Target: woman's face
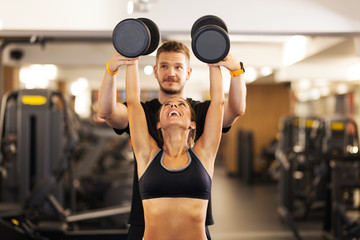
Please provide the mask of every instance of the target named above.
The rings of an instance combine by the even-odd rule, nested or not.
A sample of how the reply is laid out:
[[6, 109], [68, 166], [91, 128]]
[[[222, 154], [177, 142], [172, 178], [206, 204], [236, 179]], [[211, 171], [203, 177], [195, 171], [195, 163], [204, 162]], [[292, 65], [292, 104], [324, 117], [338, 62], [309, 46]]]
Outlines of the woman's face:
[[161, 108], [159, 118], [158, 128], [161, 128], [165, 129], [165, 127], [170, 125], [177, 124], [177, 125], [185, 127], [186, 129], [191, 128], [193, 128], [191, 118], [191, 111], [190, 106], [187, 101], [182, 98], [178, 97], [173, 97], [164, 102], [164, 103]]

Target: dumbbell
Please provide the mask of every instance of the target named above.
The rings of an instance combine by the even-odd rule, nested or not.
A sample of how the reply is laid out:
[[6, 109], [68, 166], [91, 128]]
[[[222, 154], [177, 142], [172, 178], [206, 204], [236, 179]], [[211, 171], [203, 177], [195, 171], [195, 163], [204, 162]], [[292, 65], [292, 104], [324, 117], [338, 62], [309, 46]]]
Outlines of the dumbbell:
[[132, 58], [133, 57], [137, 57], [141, 55], [147, 55], [155, 51], [159, 43], [160, 39], [159, 29], [155, 23], [149, 19], [145, 18], [129, 18], [121, 21], [116, 25], [113, 31], [112, 38], [113, 44], [117, 52], [124, 56]]
[[207, 15], [198, 19], [193, 25], [191, 31], [192, 44], [192, 49], [195, 56], [201, 61], [207, 63], [216, 63], [224, 59], [227, 55], [230, 49], [230, 42], [227, 27], [224, 21], [220, 18], [216, 16], [212, 15]]

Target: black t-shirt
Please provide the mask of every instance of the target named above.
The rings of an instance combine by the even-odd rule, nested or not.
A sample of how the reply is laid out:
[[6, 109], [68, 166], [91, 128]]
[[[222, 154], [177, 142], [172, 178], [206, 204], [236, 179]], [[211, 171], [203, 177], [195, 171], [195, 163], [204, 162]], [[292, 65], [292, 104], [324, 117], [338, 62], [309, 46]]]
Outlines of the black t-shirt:
[[[142, 203], [140, 195], [139, 188], [137, 168], [137, 164], [134, 164], [134, 172], [133, 187], [132, 200], [131, 211], [129, 219], [129, 224], [140, 225], [144, 225], [144, 215]], [[153, 99], [153, 100], [145, 102], [141, 102], [147, 119], [148, 130], [150, 134], [159, 145], [160, 139], [156, 128], [157, 118], [158, 112], [162, 104], [157, 99]], [[188, 101], [194, 110], [196, 115], [196, 133], [195, 142], [202, 135], [204, 128], [205, 120], [207, 111], [211, 101], [203, 101], [205, 102], [196, 101], [188, 97]], [[206, 221], [206, 225], [211, 225], [215, 223], [212, 216], [211, 201], [211, 195], [210, 197], [207, 212]], [[129, 125], [123, 130], [118, 129], [114, 129], [115, 132], [120, 135], [125, 132], [129, 134]], [[229, 131], [230, 127], [223, 129], [223, 133]]]

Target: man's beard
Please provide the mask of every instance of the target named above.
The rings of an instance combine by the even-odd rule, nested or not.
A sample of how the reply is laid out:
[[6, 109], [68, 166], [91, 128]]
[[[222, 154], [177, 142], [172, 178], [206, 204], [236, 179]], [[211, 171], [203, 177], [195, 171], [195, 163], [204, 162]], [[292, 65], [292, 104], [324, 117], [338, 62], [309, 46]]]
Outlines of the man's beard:
[[[160, 87], [161, 91], [168, 95], [173, 95], [181, 93], [184, 87], [184, 85], [182, 86], [178, 89], [165, 89], [160, 83]], [[173, 81], [177, 81], [173, 78], [169, 78], [164, 81], [166, 81], [170, 80]]]
[[173, 95], [181, 93], [182, 89], [183, 91], [183, 86], [179, 89], [167, 89], [163, 88], [160, 84], [160, 87], [161, 91], [168, 95]]

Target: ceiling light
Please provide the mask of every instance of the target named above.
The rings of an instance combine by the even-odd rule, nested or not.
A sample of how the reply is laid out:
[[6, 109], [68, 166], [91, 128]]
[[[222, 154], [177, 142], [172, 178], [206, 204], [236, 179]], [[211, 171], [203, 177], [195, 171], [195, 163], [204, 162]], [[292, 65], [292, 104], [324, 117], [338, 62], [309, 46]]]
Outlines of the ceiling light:
[[81, 95], [87, 88], [88, 86], [88, 80], [85, 78], [79, 78], [79, 79], [72, 83], [70, 89], [72, 95], [77, 96]]
[[347, 72], [347, 78], [349, 81], [360, 80], [360, 62], [356, 63], [350, 66]]
[[273, 69], [270, 67], [264, 66], [266, 67], [262, 67], [260, 71], [260, 74], [263, 76], [267, 76], [273, 73]]
[[311, 87], [311, 83], [309, 79], [304, 78], [304, 79], [301, 80], [297, 82], [297, 88], [301, 90], [306, 90], [310, 88]]
[[248, 83], [250, 83], [256, 80], [257, 78], [257, 70], [256, 72], [255, 68], [251, 67], [247, 67], [246, 70], [245, 74], [244, 72], [245, 81]]
[[297, 92], [296, 94], [297, 100], [301, 102], [305, 102], [308, 101], [309, 97], [309, 96], [308, 92]]
[[346, 84], [342, 83], [342, 84], [337, 85], [336, 90], [337, 94], [346, 94], [348, 91], [348, 86]]
[[57, 75], [57, 67], [54, 65], [49, 64], [45, 65], [36, 64], [26, 67], [22, 67], [19, 74], [20, 82], [24, 84], [26, 89], [41, 88], [47, 88], [49, 85], [49, 80], [53, 80], [56, 79]]
[[283, 63], [286, 67], [287, 66], [291, 65], [299, 61], [305, 57], [307, 44], [307, 38], [304, 36], [294, 36], [288, 40], [284, 45]]
[[319, 78], [315, 80], [314, 81], [314, 85], [318, 87], [327, 87], [329, 84], [329, 80], [324, 78]]
[[320, 95], [323, 97], [329, 96], [330, 94], [330, 88], [328, 87], [321, 87], [320, 90]]
[[45, 73], [46, 71], [47, 78], [50, 80], [55, 80], [57, 76], [57, 70], [58, 72], [57, 66], [56, 66], [52, 64], [45, 64], [44, 66], [43, 64], [43, 69]]
[[[147, 0], [138, 0], [134, 1], [130, 0], [129, 2], [128, 0], [128, 4], [127, 8], [128, 14], [132, 14], [134, 12], [147, 12], [151, 10], [151, 2]], [[154, 2], [153, 0], [152, 2]]]
[[89, 86], [88, 81], [86, 78], [78, 78], [76, 81], [71, 84], [70, 89], [71, 93], [75, 96], [74, 109], [77, 114], [81, 117], [84, 118], [88, 118], [91, 114], [91, 101], [90, 92], [88, 86]]
[[134, 2], [132, 1], [128, 1], [127, 8], [127, 12], [128, 14], [132, 14], [134, 9]]
[[309, 98], [312, 100], [316, 100], [320, 99], [321, 95], [320, 90], [316, 88], [312, 89], [311, 89], [309, 93]]
[[153, 67], [150, 65], [148, 65], [144, 67], [144, 73], [147, 75], [151, 75], [153, 72]]

